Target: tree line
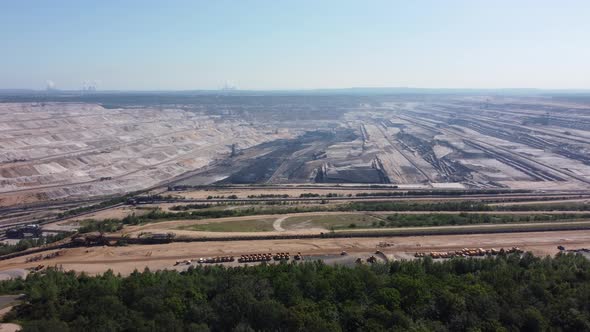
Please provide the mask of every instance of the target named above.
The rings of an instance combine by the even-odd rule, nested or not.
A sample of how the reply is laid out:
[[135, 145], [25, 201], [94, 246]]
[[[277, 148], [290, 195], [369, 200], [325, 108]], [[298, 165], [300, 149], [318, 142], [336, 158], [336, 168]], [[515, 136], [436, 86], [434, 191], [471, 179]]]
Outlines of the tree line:
[[385, 220], [373, 223], [373, 227], [420, 227], [435, 226], [458, 225], [485, 224], [527, 223], [532, 222], [546, 222], [583, 219], [590, 219], [590, 214], [547, 214], [517, 215], [495, 214], [462, 213], [458, 214], [439, 214], [434, 213], [430, 214], [396, 214], [388, 216]]
[[25, 293], [25, 302], [6, 315], [3, 320], [20, 322], [26, 331], [391, 331], [590, 331], [590, 262], [580, 255], [560, 254], [554, 258], [541, 258], [525, 254], [472, 259], [460, 258], [439, 262], [428, 259], [349, 267], [327, 265], [318, 261], [312, 262], [229, 268], [218, 266], [196, 267], [182, 273], [173, 271], [135, 272], [125, 278], [110, 272], [95, 277], [54, 270], [41, 274], [32, 274], [27, 279], [0, 282], [0, 293]]

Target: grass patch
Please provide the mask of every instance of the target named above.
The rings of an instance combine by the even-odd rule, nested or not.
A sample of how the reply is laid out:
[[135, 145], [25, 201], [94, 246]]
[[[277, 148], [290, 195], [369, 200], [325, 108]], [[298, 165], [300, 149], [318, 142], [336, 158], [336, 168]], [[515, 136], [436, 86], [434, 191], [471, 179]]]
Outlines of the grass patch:
[[378, 216], [363, 214], [324, 215], [314, 216], [302, 216], [290, 217], [281, 223], [283, 228], [291, 230], [310, 228], [322, 228], [332, 230], [336, 230], [362, 228], [383, 228], [449, 226], [456, 225], [493, 224], [527, 223], [556, 222], [587, 220], [590, 218], [590, 214], [542, 214], [520, 215], [464, 213], [454, 214], [397, 214]]
[[261, 219], [239, 220], [218, 222], [214, 222], [203, 224], [199, 224], [183, 226], [178, 227], [177, 229], [196, 231], [219, 232], [266, 232], [274, 230], [273, 225], [275, 218], [270, 219]]
[[282, 222], [282, 227], [289, 230], [304, 229], [309, 228], [340, 229], [371, 228], [374, 222], [378, 222], [383, 219], [367, 214], [338, 214], [334, 215], [302, 216], [290, 217]]

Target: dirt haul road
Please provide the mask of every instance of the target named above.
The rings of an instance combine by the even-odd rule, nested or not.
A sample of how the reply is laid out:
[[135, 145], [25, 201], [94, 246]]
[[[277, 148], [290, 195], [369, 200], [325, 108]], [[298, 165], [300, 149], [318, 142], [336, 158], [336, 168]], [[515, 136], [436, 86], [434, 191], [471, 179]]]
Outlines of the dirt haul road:
[[[372, 255], [376, 249], [383, 251], [389, 259], [410, 259], [417, 250], [422, 252], [456, 250], [466, 247], [475, 248], [507, 248], [516, 246], [539, 255], [552, 255], [556, 253], [558, 245], [562, 245], [569, 249], [590, 247], [590, 231], [558, 231], [552, 232], [511, 233], [497, 234], [429, 236], [340, 239], [270, 240], [247, 241], [177, 243], [154, 245], [139, 245], [120, 247], [84, 247], [63, 250], [60, 256], [49, 259], [27, 263], [27, 256], [0, 261], [0, 271], [9, 269], [34, 267], [40, 264], [61, 267], [66, 270], [96, 274], [111, 269], [116, 273], [129, 274], [136, 269], [140, 271], [147, 267], [153, 270], [174, 268], [174, 263], [179, 260], [226, 255], [237, 256], [250, 253], [301, 252], [305, 255], [338, 255], [342, 250], [350, 253]], [[381, 248], [382, 243], [388, 243], [387, 247]]]

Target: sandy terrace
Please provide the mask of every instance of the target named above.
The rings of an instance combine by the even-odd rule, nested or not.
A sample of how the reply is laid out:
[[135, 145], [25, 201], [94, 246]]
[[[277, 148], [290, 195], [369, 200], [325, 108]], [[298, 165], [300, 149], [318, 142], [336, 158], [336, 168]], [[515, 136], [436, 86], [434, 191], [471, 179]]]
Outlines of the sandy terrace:
[[410, 257], [415, 251], [433, 251], [456, 250], [465, 247], [497, 248], [517, 246], [539, 255], [552, 255], [557, 252], [556, 245], [563, 245], [567, 248], [575, 248], [590, 247], [590, 231], [560, 231], [558, 232], [545, 232], [471, 235], [467, 237], [463, 235], [407, 237], [396, 237], [345, 239], [266, 240], [248, 241], [176, 243], [155, 245], [143, 245], [120, 247], [100, 247], [78, 248], [63, 250], [60, 256], [39, 262], [25, 263], [26, 257], [19, 257], [0, 262], [0, 270], [32, 267], [41, 264], [48, 266], [61, 266], [65, 269], [94, 274], [111, 269], [118, 273], [129, 274], [135, 269], [141, 270], [146, 267], [153, 269], [171, 269], [177, 260], [224, 255], [238, 256], [242, 254], [270, 252], [301, 252], [305, 255], [316, 255], [337, 254], [344, 250], [351, 253], [373, 253], [379, 244], [385, 242], [393, 245], [386, 248], [380, 248], [389, 258]]

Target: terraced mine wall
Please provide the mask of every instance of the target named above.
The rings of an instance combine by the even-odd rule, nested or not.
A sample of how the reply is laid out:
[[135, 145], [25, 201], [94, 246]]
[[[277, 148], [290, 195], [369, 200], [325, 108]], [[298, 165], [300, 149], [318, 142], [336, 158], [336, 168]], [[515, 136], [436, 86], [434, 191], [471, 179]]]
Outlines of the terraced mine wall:
[[[255, 154], [255, 151], [271, 151], [263, 155], [246, 161], [242, 163], [232, 165], [233, 172], [227, 178], [216, 183], [221, 185], [230, 184], [248, 184], [282, 182], [301, 183], [309, 182], [309, 170], [302, 169], [306, 163], [319, 160], [316, 152], [338, 142], [343, 142], [355, 140], [356, 136], [352, 130], [348, 130], [322, 131], [310, 131], [294, 139], [281, 140], [265, 143], [242, 152], [245, 154]], [[297, 152], [297, 159], [291, 159], [291, 156]], [[309, 149], [310, 146], [314, 146], [314, 149]], [[184, 182], [190, 182], [190, 178], [188, 180]]]
[[471, 96], [357, 95], [219, 95], [171, 93], [153, 94], [124, 93], [119, 95], [105, 94], [76, 96], [60, 95], [0, 96], [0, 206], [63, 199], [77, 199], [122, 194], [181, 181], [187, 185], [203, 185], [215, 183], [271, 184], [290, 183], [387, 183], [424, 188], [454, 188], [483, 189], [502, 188], [544, 190], [590, 190], [590, 106], [585, 99], [573, 100]]

